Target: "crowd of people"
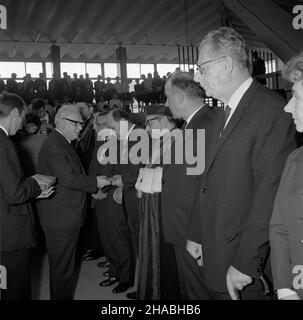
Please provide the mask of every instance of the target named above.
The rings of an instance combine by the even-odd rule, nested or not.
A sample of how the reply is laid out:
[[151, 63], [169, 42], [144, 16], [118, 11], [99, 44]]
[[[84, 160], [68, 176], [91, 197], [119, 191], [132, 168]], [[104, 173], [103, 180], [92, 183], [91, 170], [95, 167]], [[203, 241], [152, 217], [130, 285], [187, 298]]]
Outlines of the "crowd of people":
[[[293, 83], [293, 95], [288, 104], [281, 96], [252, 78], [248, 68], [248, 51], [244, 40], [234, 29], [224, 27], [207, 33], [200, 45], [196, 73], [177, 71], [169, 75], [165, 81], [147, 76], [147, 81], [144, 113], [135, 114], [110, 100], [122, 99], [118, 89], [111, 98], [103, 92], [99, 102], [95, 85], [94, 98], [80, 100], [73, 95], [54, 106], [45, 104], [45, 96], [31, 100], [26, 108], [23, 99], [13, 93], [3, 92], [0, 96], [0, 138], [1, 262], [8, 270], [8, 290], [1, 290], [1, 299], [30, 299], [30, 249], [36, 245], [34, 234], [39, 225], [49, 260], [50, 298], [56, 300], [69, 300], [73, 298], [77, 268], [83, 257], [82, 231], [87, 229], [88, 220], [97, 228], [106, 260], [98, 266], [109, 267], [100, 286], [115, 286], [111, 292], [119, 294], [133, 287], [137, 276], [137, 287], [127, 295], [130, 299], [148, 300], [230, 300], [303, 299], [303, 294], [299, 269], [303, 266], [303, 221], [301, 209], [301, 147], [296, 147], [295, 132], [303, 132], [303, 52], [291, 60], [285, 65], [284, 77]], [[223, 101], [224, 107], [209, 106], [204, 102], [206, 96]], [[148, 145], [146, 153], [137, 147], [143, 142]], [[203, 169], [196, 171], [199, 162]], [[92, 99], [98, 103], [92, 106]], [[100, 102], [106, 102], [101, 109]]]
[[0, 78], [0, 93], [4, 91], [16, 94], [23, 98], [26, 103], [30, 104], [32, 100], [37, 98], [42, 99], [54, 106], [64, 103], [83, 102], [101, 104], [99, 105], [116, 103], [119, 107], [133, 106], [134, 98], [137, 101], [139, 108], [152, 103], [160, 103], [164, 102], [164, 86], [167, 76], [161, 78], [156, 70], [154, 74], [148, 73], [146, 77], [143, 73], [140, 79], [135, 80], [134, 90], [130, 92], [130, 84], [133, 79], [128, 79], [122, 82], [118, 75], [113, 83], [110, 77], [105, 78], [99, 75], [94, 83], [90, 78], [88, 73], [85, 74], [85, 79], [81, 74], [78, 79], [77, 73], [73, 73], [73, 79], [67, 72], [63, 72], [63, 77], [59, 78], [54, 75], [48, 85], [43, 73], [39, 73], [39, 78], [33, 80], [31, 74], [27, 74], [24, 78], [22, 82], [17, 82], [17, 73], [12, 73], [10, 78], [6, 82]]

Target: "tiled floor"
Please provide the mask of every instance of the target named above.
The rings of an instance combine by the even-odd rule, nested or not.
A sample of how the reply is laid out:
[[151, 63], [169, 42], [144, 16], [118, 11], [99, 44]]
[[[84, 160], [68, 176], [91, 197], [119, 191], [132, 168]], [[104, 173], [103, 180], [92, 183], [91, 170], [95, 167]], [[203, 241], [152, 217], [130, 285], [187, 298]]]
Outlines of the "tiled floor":
[[[80, 272], [74, 298], [76, 300], [127, 300], [126, 293], [133, 291], [135, 287], [131, 288], [127, 292], [119, 294], [113, 294], [112, 290], [117, 283], [109, 287], [103, 287], [99, 286], [99, 282], [106, 279], [102, 274], [106, 269], [97, 267], [97, 263], [104, 260], [104, 258], [100, 258], [99, 260], [89, 261], [83, 261]], [[35, 256], [33, 260], [32, 271], [32, 300], [49, 300], [49, 295], [48, 264], [48, 260], [46, 255]]]

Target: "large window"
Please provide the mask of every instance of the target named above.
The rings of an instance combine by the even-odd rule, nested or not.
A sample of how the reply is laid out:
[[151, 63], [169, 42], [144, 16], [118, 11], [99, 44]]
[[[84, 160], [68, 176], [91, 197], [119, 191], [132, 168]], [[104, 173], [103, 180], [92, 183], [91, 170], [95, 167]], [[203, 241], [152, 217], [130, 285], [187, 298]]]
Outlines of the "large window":
[[148, 73], [151, 73], [153, 77], [154, 69], [154, 64], [141, 64], [141, 76], [143, 73], [146, 77]]
[[273, 58], [272, 60], [265, 61], [266, 73], [269, 73], [276, 72], [276, 62]]
[[141, 77], [140, 68], [140, 64], [138, 63], [128, 63], [127, 66], [127, 77], [130, 78], [139, 78]]
[[175, 68], [179, 68], [179, 64], [157, 64], [157, 70], [159, 74], [160, 77], [162, 77], [168, 73], [168, 72], [172, 73], [177, 69]]
[[25, 63], [23, 62], [9, 62], [4, 61], [0, 62], [0, 74], [2, 78], [10, 78], [12, 73], [16, 73], [17, 74], [17, 78], [23, 78], [25, 75]]
[[32, 77], [37, 78], [39, 77], [39, 73], [41, 73], [43, 72], [42, 63], [40, 62], [26, 62], [26, 72], [27, 74], [31, 74]]
[[110, 78], [114, 78], [118, 76], [118, 64], [116, 63], [104, 63], [104, 68], [105, 78], [110, 77]]
[[86, 71], [85, 68], [85, 63], [73, 62], [64, 62], [60, 64], [61, 69], [61, 73], [67, 72], [73, 79], [73, 73], [77, 73], [78, 77], [81, 75], [85, 76]]
[[89, 75], [90, 78], [97, 78], [98, 75], [102, 75], [101, 68], [101, 64], [99, 63], [87, 63], [86, 66], [86, 71]]
[[46, 62], [46, 78], [52, 78], [53, 76], [53, 64], [50, 62]]

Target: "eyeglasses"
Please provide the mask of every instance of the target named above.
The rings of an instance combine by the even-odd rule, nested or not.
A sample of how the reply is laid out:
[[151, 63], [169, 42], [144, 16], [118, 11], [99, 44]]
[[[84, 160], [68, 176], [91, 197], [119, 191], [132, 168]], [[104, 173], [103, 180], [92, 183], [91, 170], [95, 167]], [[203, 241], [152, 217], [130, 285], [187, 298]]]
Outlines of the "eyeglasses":
[[145, 126], [149, 125], [151, 121], [158, 119], [160, 118], [158, 117], [155, 117], [151, 118], [147, 120], [146, 119]]
[[201, 67], [204, 66], [205, 66], [205, 65], [219, 60], [226, 57], [227, 56], [221, 56], [221, 57], [209, 60], [201, 64], [197, 64], [198, 70], [200, 73], [201, 74], [205, 73], [205, 68]]
[[84, 122], [80, 121], [73, 120], [68, 118], [61, 118], [63, 119], [71, 122], [77, 125], [80, 125], [82, 128], [84, 126]]

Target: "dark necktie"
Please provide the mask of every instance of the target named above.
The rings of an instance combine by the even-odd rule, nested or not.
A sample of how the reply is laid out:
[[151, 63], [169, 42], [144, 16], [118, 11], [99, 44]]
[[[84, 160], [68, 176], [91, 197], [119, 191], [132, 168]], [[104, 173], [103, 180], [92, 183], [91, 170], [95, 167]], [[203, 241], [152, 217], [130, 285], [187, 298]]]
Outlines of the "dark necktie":
[[227, 105], [226, 105], [224, 110], [224, 114], [220, 129], [219, 138], [221, 138], [222, 134], [223, 133], [226, 122], [230, 114], [231, 110], [231, 108]]

